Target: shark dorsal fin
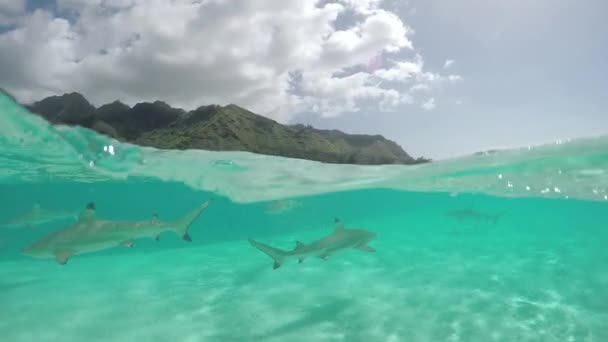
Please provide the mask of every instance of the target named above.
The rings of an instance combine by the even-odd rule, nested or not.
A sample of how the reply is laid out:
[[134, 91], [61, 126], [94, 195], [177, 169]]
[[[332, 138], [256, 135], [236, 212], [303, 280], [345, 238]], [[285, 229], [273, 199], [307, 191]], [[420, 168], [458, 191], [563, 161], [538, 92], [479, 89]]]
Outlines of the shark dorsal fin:
[[159, 216], [156, 214], [155, 213], [152, 217], [151, 222], [153, 224], [158, 224], [160, 223]]
[[33, 209], [35, 210], [39, 210], [41, 207], [40, 203], [37, 202], [33, 204]]
[[93, 202], [89, 202], [85, 208], [81, 213], [79, 217], [79, 221], [84, 222], [94, 220], [96, 216], [96, 210], [95, 205]]
[[336, 218], [334, 222], [335, 222], [334, 228], [335, 232], [337, 232], [341, 231], [345, 229], [343, 224], [339, 218]]
[[300, 241], [296, 241], [296, 245], [295, 250], [296, 250], [303, 247], [304, 245], [305, 244]]

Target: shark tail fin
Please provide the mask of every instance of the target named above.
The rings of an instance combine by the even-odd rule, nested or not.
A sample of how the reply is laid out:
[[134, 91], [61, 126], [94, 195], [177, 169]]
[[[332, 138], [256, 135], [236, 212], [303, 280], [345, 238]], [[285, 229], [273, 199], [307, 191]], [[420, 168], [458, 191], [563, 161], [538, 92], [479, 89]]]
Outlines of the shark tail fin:
[[261, 251], [270, 257], [274, 260], [273, 269], [278, 269], [282, 264], [287, 254], [286, 252], [259, 242], [249, 239], [249, 243], [254, 247]]
[[195, 209], [185, 215], [177, 221], [175, 222], [175, 226], [174, 230], [183, 240], [188, 241], [192, 241], [192, 239], [188, 232], [189, 228], [193, 223], [202, 213], [209, 205], [210, 201], [207, 201]]

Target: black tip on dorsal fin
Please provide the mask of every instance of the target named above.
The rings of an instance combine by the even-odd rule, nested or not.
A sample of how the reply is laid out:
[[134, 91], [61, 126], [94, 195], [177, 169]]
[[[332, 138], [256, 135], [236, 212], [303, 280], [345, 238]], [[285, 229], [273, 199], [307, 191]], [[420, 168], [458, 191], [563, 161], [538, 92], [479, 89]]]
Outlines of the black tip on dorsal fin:
[[96, 208], [95, 203], [93, 202], [89, 202], [86, 207], [87, 210], [95, 210]]
[[336, 230], [340, 230], [344, 229], [343, 223], [342, 222], [339, 218], [335, 218], [334, 223], [334, 229]]

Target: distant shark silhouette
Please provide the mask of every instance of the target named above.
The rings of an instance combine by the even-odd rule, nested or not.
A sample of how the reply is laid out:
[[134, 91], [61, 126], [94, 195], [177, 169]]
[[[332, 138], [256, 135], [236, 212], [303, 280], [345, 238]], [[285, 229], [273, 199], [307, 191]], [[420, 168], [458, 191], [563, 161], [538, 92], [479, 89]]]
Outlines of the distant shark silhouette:
[[68, 220], [76, 221], [79, 213], [60, 210], [55, 210], [44, 208], [38, 203], [35, 203], [30, 211], [14, 217], [0, 224], [2, 226], [9, 228], [30, 227], [59, 221]]
[[299, 206], [298, 202], [294, 200], [285, 199], [281, 200], [274, 201], [265, 206], [265, 213], [269, 215], [275, 215], [282, 214], [286, 212], [291, 211]]
[[497, 222], [504, 213], [494, 214], [490, 214], [484, 213], [470, 209], [461, 209], [457, 210], [450, 211], [445, 215], [452, 217], [461, 221], [468, 220], [483, 221], [490, 222], [496, 224]]
[[335, 253], [342, 250], [353, 248], [368, 252], [375, 252], [375, 250], [367, 244], [376, 238], [376, 233], [358, 229], [349, 229], [345, 228], [339, 219], [336, 219], [333, 233], [317, 241], [307, 244], [297, 241], [294, 249], [290, 251], [284, 251], [250, 239], [248, 240], [251, 245], [269, 256], [274, 260], [273, 269], [278, 269], [287, 258], [296, 258], [301, 263], [308, 257], [318, 257], [324, 260]]
[[77, 223], [49, 235], [23, 249], [22, 253], [35, 258], [55, 258], [58, 263], [64, 265], [71, 256], [103, 250], [122, 245], [126, 247], [132, 247], [135, 239], [148, 237], [158, 240], [161, 232], [172, 231], [179, 235], [183, 240], [192, 241], [188, 231], [191, 225], [209, 205], [209, 200], [177, 220], [169, 223], [160, 222], [156, 216], [149, 220], [139, 221], [106, 221], [96, 219], [94, 203], [89, 203], [81, 214]]

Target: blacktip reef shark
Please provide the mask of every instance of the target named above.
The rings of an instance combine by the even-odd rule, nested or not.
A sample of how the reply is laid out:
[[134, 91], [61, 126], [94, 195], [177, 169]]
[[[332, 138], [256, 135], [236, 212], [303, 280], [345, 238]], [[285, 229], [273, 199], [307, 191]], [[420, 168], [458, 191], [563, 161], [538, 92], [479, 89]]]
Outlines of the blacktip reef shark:
[[489, 214], [476, 211], [472, 209], [461, 209], [459, 210], [455, 210], [447, 212], [446, 215], [454, 218], [460, 220], [458, 221], [471, 220], [491, 222], [495, 225], [503, 213], [495, 214]]
[[133, 241], [139, 238], [153, 238], [158, 240], [161, 233], [171, 231], [177, 234], [185, 241], [191, 241], [188, 229], [193, 223], [209, 205], [209, 200], [174, 222], [160, 222], [156, 214], [151, 220], [137, 221], [118, 221], [100, 220], [96, 218], [94, 202], [89, 203], [81, 214], [77, 223], [55, 232], [35, 242], [23, 249], [22, 254], [37, 258], [55, 258], [59, 264], [65, 265], [71, 256], [103, 250], [118, 246], [133, 247]]
[[73, 212], [43, 208], [39, 203], [35, 203], [32, 208], [32, 209], [25, 213], [21, 214], [1, 223], [0, 225], [8, 228], [29, 227], [65, 220], [77, 221], [78, 217], [77, 211]]
[[273, 269], [278, 269], [287, 258], [296, 258], [300, 264], [308, 257], [318, 257], [326, 261], [330, 256], [339, 251], [353, 248], [368, 252], [375, 252], [374, 248], [367, 245], [376, 238], [376, 234], [365, 230], [345, 228], [340, 219], [335, 219], [335, 225], [333, 233], [316, 241], [307, 244], [297, 241], [294, 249], [290, 251], [284, 251], [250, 239], [248, 240], [251, 245], [269, 256], [274, 260]]

